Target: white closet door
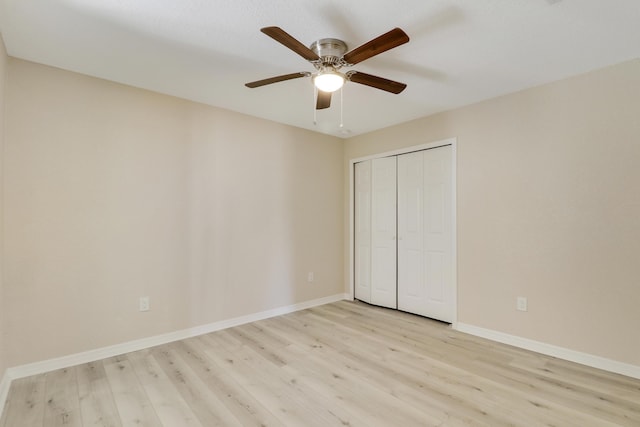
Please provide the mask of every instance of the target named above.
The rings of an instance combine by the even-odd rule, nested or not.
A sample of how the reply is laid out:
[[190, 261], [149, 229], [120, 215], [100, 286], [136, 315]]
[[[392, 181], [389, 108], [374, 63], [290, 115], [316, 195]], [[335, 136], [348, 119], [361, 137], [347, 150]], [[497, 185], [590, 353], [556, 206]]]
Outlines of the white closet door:
[[424, 258], [424, 161], [423, 152], [416, 152], [398, 156], [398, 163], [398, 309], [417, 314], [423, 314], [426, 306], [426, 296]]
[[397, 308], [396, 248], [396, 156], [384, 158], [373, 159], [371, 165], [372, 188], [371, 199], [371, 249], [372, 253], [371, 262], [371, 294], [370, 303], [377, 305], [392, 308]]
[[398, 309], [449, 322], [453, 321], [454, 301], [452, 246], [452, 194], [451, 145], [434, 149], [398, 156], [398, 186], [399, 190], [398, 223]]
[[355, 298], [365, 302], [370, 302], [371, 294], [371, 184], [371, 160], [355, 164], [355, 256], [354, 280], [355, 284]]

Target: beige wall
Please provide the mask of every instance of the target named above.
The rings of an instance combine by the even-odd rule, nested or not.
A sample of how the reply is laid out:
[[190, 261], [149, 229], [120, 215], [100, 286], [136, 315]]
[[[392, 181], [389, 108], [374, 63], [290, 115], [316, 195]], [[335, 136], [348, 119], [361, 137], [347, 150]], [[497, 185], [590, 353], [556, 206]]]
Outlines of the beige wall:
[[[0, 367], [15, 366], [343, 292], [344, 241], [342, 213], [347, 211], [342, 191], [348, 183], [342, 166], [351, 158], [458, 136], [458, 279], [459, 321], [640, 366], [640, 341], [636, 339], [640, 313], [636, 306], [640, 298], [640, 168], [636, 168], [640, 152], [640, 60], [343, 141], [322, 135], [19, 60], [9, 58], [4, 133], [4, 251], [0, 293]], [[137, 312], [137, 299], [143, 295], [151, 296], [151, 312]], [[515, 296], [529, 297], [529, 312], [515, 311]], [[307, 271], [315, 271], [316, 284], [306, 283]], [[0, 55], [1, 76], [7, 56]]]
[[[7, 56], [3, 40], [0, 33], [0, 223], [2, 223], [3, 209], [3, 199], [2, 195], [3, 183], [3, 171], [4, 135], [5, 131], [4, 120], [5, 88], [5, 80], [7, 64]], [[2, 226], [0, 225], [0, 380], [3, 378], [6, 368], [5, 359], [5, 351], [4, 328], [5, 322], [4, 289], [4, 275], [2, 251], [3, 231]]]
[[[5, 155], [5, 193], [4, 197], [6, 337], [8, 366], [15, 366], [275, 308], [343, 292], [343, 143], [339, 139], [11, 58], [8, 67]], [[138, 313], [138, 298], [145, 294], [151, 297], [151, 312]], [[315, 271], [315, 284], [306, 283], [308, 271]]]
[[[640, 176], [640, 59], [620, 65], [350, 139], [346, 143], [345, 160], [451, 137], [458, 137], [457, 187], [458, 223], [458, 321], [640, 366], [640, 340], [638, 336], [640, 292]], [[528, 297], [529, 311], [525, 313], [514, 310], [517, 296]]]

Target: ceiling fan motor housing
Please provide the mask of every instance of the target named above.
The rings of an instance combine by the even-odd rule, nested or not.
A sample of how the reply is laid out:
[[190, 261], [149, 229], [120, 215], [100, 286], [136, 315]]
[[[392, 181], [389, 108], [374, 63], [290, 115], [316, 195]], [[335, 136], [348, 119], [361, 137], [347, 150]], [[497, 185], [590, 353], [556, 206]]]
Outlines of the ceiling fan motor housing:
[[322, 66], [340, 66], [345, 65], [340, 63], [344, 54], [347, 52], [347, 44], [342, 40], [331, 38], [324, 38], [314, 42], [310, 45], [310, 49], [320, 57], [320, 62]]

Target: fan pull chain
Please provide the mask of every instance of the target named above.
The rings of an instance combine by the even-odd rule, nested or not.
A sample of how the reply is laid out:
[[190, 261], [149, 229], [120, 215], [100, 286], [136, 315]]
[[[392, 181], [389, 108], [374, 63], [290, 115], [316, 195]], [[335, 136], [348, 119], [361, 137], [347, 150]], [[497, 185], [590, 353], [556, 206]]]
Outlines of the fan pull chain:
[[313, 114], [313, 123], [315, 127], [317, 124], [317, 112], [316, 105], [318, 94], [318, 89], [317, 89], [314, 84], [314, 93], [313, 91], [314, 96], [313, 103], [312, 102]]
[[340, 89], [340, 123], [339, 128], [342, 129], [343, 129], [344, 125], [343, 120], [343, 87], [341, 88]]

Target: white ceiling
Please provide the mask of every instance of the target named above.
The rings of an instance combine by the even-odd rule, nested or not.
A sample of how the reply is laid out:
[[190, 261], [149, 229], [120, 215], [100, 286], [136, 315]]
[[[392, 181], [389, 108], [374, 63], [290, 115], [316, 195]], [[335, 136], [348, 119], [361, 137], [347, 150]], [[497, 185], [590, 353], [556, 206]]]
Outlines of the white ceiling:
[[[640, 57], [640, 0], [405, 0], [401, 1], [339, 0], [0, 0], [0, 27], [9, 55], [29, 60], [337, 136], [348, 137]], [[340, 96], [335, 95], [330, 109], [317, 112], [317, 125], [314, 121], [313, 87], [307, 77], [253, 89], [246, 88], [243, 83], [283, 74], [314, 69], [305, 60], [259, 31], [264, 26], [279, 26], [306, 45], [320, 38], [342, 38], [352, 49], [395, 27], [403, 28], [412, 41], [357, 65], [352, 68], [409, 84], [399, 96], [350, 82], [343, 90], [344, 127], [340, 129]]]

